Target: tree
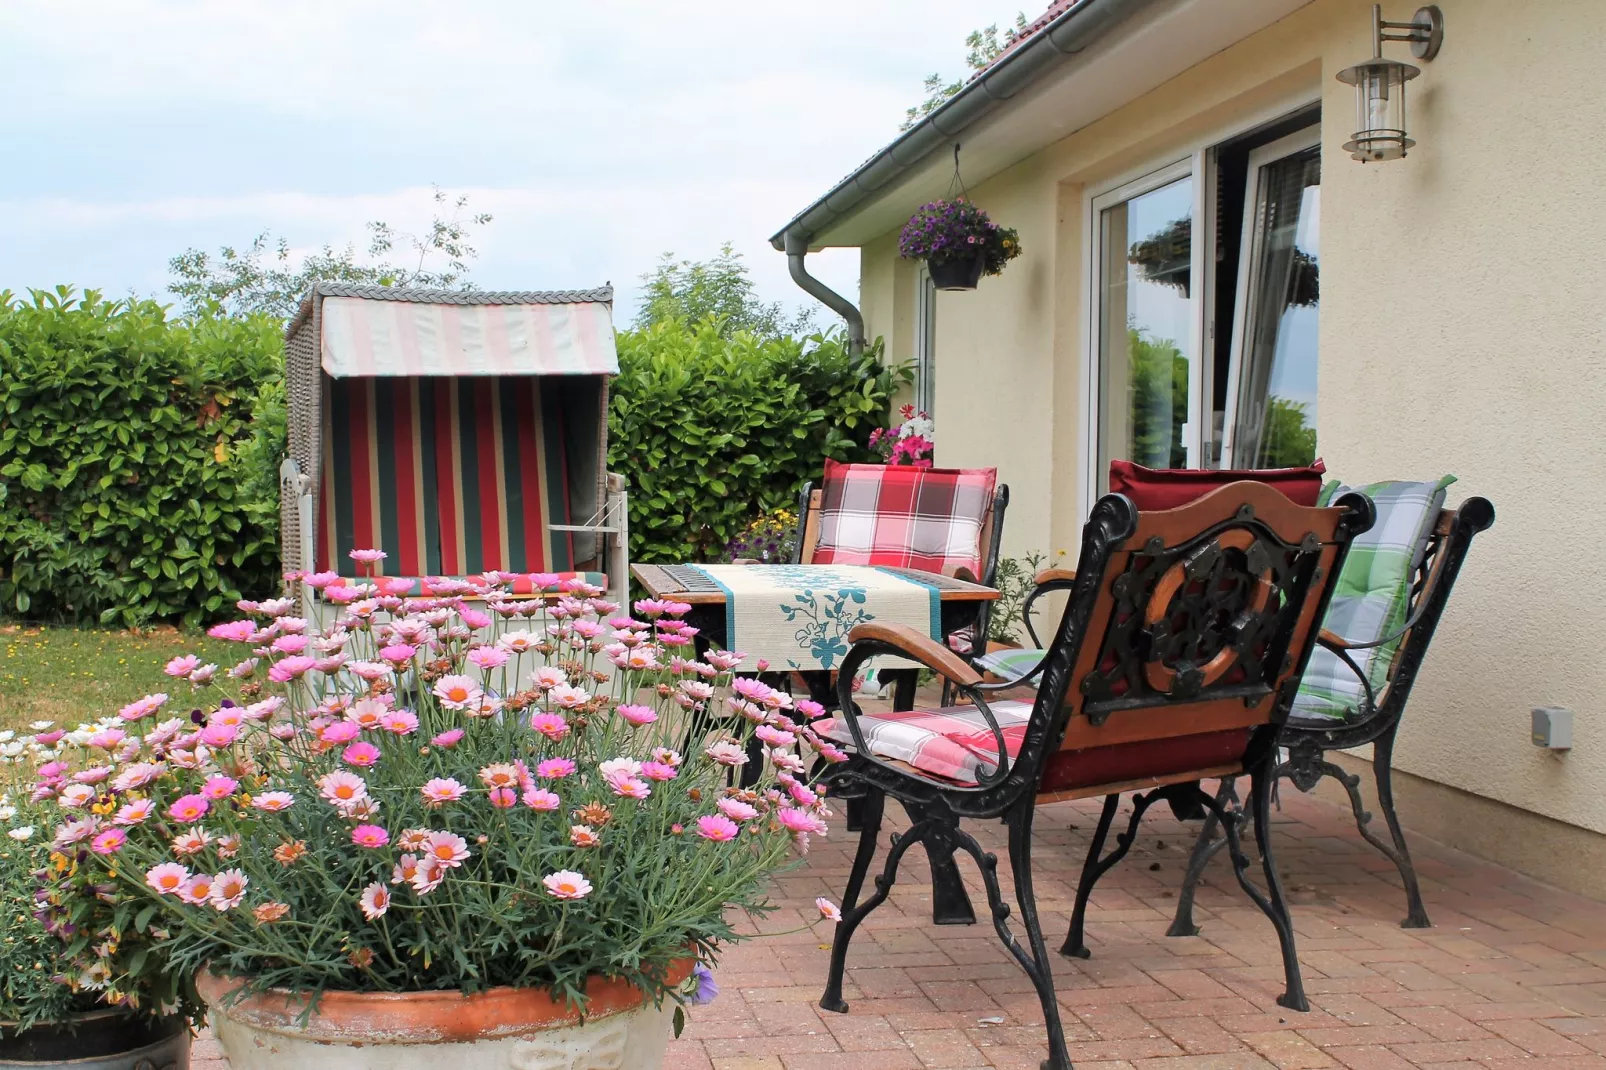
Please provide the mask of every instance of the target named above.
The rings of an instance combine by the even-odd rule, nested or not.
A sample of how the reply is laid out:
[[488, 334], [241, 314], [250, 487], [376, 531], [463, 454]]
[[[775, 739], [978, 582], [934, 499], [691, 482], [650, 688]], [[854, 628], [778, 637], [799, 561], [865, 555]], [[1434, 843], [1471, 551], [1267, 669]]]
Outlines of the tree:
[[707, 261], [676, 261], [671, 253], [663, 254], [655, 270], [641, 276], [644, 286], [643, 300], [633, 325], [638, 330], [676, 319], [691, 325], [711, 316], [718, 321], [720, 337], [728, 337], [742, 330], [766, 339], [809, 334], [815, 329], [812, 309], [804, 309], [788, 320], [781, 302], [764, 303], [755, 296], [755, 288], [741, 255], [726, 241], [717, 256]]
[[984, 70], [1018, 39], [1030, 23], [1023, 13], [1018, 13], [1013, 26], [1000, 35], [996, 24], [971, 32], [966, 39], [967, 52], [966, 59], [969, 74], [952, 82], [946, 82], [940, 73], [933, 73], [925, 79], [924, 86], [927, 96], [921, 103], [908, 109], [899, 130], [907, 131], [963, 89], [967, 81]]
[[[451, 198], [440, 187], [434, 187], [435, 217], [424, 234], [397, 231], [382, 220], [367, 223], [370, 240], [366, 258], [360, 258], [353, 244], [339, 250], [328, 244], [296, 263], [286, 240], [263, 230], [244, 250], [225, 245], [216, 256], [193, 247], [169, 261], [170, 288], [187, 315], [194, 317], [213, 312], [239, 317], [262, 312], [283, 320], [291, 319], [304, 293], [316, 282], [331, 281], [385, 285], [472, 289], [466, 273], [479, 252], [467, 242], [472, 230], [490, 223], [489, 213], [467, 213], [468, 197]], [[411, 265], [389, 261], [398, 247], [408, 255]], [[432, 266], [442, 256], [444, 267]]]

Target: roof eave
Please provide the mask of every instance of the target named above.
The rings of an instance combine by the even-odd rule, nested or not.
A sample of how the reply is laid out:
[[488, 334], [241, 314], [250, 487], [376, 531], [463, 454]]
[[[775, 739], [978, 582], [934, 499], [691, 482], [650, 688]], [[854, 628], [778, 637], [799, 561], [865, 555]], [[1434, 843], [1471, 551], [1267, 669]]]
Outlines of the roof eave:
[[1153, 0], [1080, 0], [1019, 46], [1003, 55], [996, 63], [803, 210], [771, 238], [772, 247], [784, 251], [786, 233], [796, 233], [807, 243], [830, 225], [846, 217], [931, 154], [950, 145], [952, 139], [1050, 72], [1063, 58], [1077, 54], [1132, 13], [1149, 4]]

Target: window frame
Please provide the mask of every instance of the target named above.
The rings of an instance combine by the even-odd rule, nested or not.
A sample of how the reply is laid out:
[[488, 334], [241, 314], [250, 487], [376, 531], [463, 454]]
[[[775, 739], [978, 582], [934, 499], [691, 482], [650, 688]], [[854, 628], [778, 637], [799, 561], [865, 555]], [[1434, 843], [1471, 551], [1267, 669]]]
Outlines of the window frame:
[[1243, 206], [1244, 221], [1240, 244], [1238, 277], [1235, 281], [1233, 330], [1229, 349], [1228, 374], [1222, 436], [1221, 467], [1227, 470], [1235, 466], [1236, 426], [1245, 356], [1244, 345], [1253, 335], [1249, 321], [1257, 304], [1250, 300], [1259, 257], [1264, 253], [1264, 218], [1259, 208], [1263, 192], [1262, 173], [1265, 165], [1321, 145], [1320, 126], [1312, 126], [1251, 150], [1248, 157], [1248, 173]]
[[[1081, 460], [1076, 469], [1078, 515], [1087, 516], [1097, 500], [1104, 473], [1099, 470], [1099, 441], [1102, 412], [1099, 339], [1101, 329], [1099, 296], [1102, 284], [1100, 211], [1190, 173], [1194, 180], [1194, 232], [1190, 261], [1200, 285], [1194, 286], [1190, 336], [1199, 375], [1190, 370], [1189, 461], [1207, 456], [1212, 431], [1204, 417], [1214, 388], [1214, 361], [1205, 357], [1206, 348], [1213, 350], [1216, 325], [1213, 313], [1215, 288], [1217, 173], [1215, 147], [1323, 103], [1319, 89], [1290, 94], [1184, 143], [1180, 148], [1142, 166], [1125, 171], [1110, 180], [1084, 187], [1082, 211], [1082, 281], [1079, 298], [1082, 329], [1080, 338]], [[1320, 144], [1325, 124], [1320, 120], [1310, 126]]]
[[922, 260], [917, 267], [915, 297], [914, 344], [915, 370], [914, 395], [916, 410], [934, 417], [936, 397], [936, 289], [926, 264]]

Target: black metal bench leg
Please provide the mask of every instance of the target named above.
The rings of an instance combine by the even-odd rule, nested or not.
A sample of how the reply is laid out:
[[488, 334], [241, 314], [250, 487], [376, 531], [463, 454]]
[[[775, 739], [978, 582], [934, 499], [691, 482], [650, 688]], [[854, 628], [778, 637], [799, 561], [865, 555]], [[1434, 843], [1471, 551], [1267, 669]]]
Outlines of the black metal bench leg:
[[1009, 857], [1020, 915], [1026, 931], [1028, 949], [1024, 949], [1006, 924], [1012, 909], [1003, 899], [997, 876], [997, 857], [983, 851], [976, 840], [956, 825], [939, 826], [935, 838], [948, 840], [947, 849], [964, 849], [976, 861], [983, 881], [996, 931], [1007, 949], [1027, 974], [1039, 998], [1045, 1020], [1049, 1058], [1041, 1062], [1041, 1070], [1073, 1070], [1066, 1048], [1062, 1023], [1054, 990], [1050, 963], [1037, 914], [1030, 864], [1031, 827], [1035, 811], [1035, 799], [1029, 795], [1004, 815], [1009, 831]]
[[1408, 915], [1400, 925], [1404, 928], [1426, 928], [1432, 925], [1426, 913], [1413, 863], [1397, 815], [1392, 792], [1392, 753], [1396, 732], [1392, 728], [1374, 742], [1373, 768], [1379, 801], [1396, 850], [1392, 860], [1400, 874], [1407, 895]]
[[1276, 868], [1272, 848], [1270, 806], [1271, 786], [1275, 781], [1276, 753], [1273, 749], [1252, 771], [1248, 816], [1254, 821], [1256, 842], [1260, 854], [1267, 893], [1263, 894], [1248, 878], [1249, 859], [1242, 849], [1240, 830], [1246, 815], [1242, 810], [1233, 811], [1201, 792], [1200, 797], [1217, 815], [1224, 829], [1235, 876], [1247, 895], [1270, 919], [1278, 935], [1285, 972], [1285, 993], [1276, 999], [1279, 1004], [1294, 1010], [1309, 1011], [1309, 1005], [1304, 994], [1291, 917]]
[[[923, 845], [929, 860], [933, 891], [933, 923], [940, 925], [969, 925], [977, 922], [974, 910], [951, 851], [944, 852], [939, 844], [928, 840]], [[912, 803], [904, 802], [903, 806], [913, 824], [927, 819], [940, 820], [937, 816]], [[958, 819], [951, 819], [956, 827]]]
[[[1203, 825], [1190, 856], [1182, 885], [1178, 892], [1178, 904], [1176, 913], [1166, 935], [1175, 937], [1197, 935], [1199, 930], [1193, 918], [1193, 905], [1197, 886], [1210, 861], [1226, 844], [1225, 836], [1219, 839], [1214, 838], [1220, 822], [1214, 811], [1207, 810]], [[1234, 777], [1224, 777], [1221, 782], [1216, 795], [1217, 802], [1224, 804], [1230, 798], [1235, 798]]]
[[1148, 807], [1161, 796], [1160, 792], [1132, 795], [1133, 810], [1127, 830], [1117, 835], [1117, 847], [1107, 856], [1101, 859], [1101, 853], [1120, 801], [1120, 795], [1106, 796], [1098, 825], [1078, 885], [1070, 928], [1060, 951], [1063, 955], [1085, 959], [1091, 956], [1084, 942], [1085, 913], [1092, 889], [1103, 875], [1126, 855], [1135, 841], [1137, 830]]
[[932, 825], [917, 825], [902, 836], [894, 836], [882, 872], [875, 880], [876, 891], [860, 905], [857, 899], [875, 851], [884, 803], [884, 794], [871, 788], [864, 799], [863, 815], [865, 823], [841, 906], [842, 920], [836, 925], [826, 987], [819, 1004], [823, 1009], [844, 1014], [849, 1008], [841, 993], [848, 947], [859, 924], [886, 899], [895, 881], [898, 866], [904, 853], [927, 834]]

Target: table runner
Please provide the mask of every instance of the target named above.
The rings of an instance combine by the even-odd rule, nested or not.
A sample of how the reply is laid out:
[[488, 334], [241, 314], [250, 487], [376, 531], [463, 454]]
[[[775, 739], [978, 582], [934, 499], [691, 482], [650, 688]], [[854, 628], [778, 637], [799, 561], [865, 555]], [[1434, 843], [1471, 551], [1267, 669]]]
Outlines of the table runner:
[[939, 590], [934, 586], [877, 567], [836, 565], [690, 565], [718, 585], [726, 595], [726, 646], [749, 654], [748, 668], [763, 657], [776, 669], [834, 669], [851, 649], [847, 636], [855, 626], [872, 620], [905, 624], [940, 642], [942, 638]]

